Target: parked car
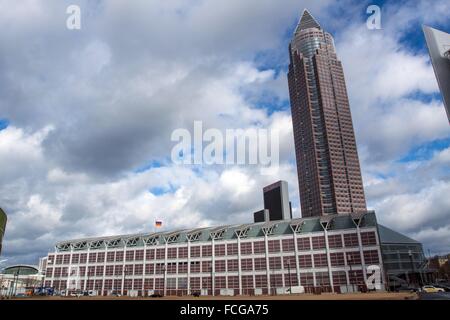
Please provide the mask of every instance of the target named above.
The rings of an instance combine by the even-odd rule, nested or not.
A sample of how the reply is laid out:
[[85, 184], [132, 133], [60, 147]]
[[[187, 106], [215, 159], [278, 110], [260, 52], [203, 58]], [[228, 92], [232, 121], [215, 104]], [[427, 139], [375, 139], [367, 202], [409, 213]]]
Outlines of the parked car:
[[83, 292], [79, 291], [73, 291], [75, 292], [71, 292], [70, 295], [72, 297], [79, 297], [83, 296]]
[[450, 286], [442, 284], [437, 284], [433, 285], [434, 287], [444, 289], [445, 292], [450, 292]]
[[200, 297], [200, 294], [202, 294], [198, 291], [195, 292], [194, 293], [193, 291], [192, 296], [196, 297]]
[[439, 288], [434, 286], [428, 285], [422, 287], [422, 291], [428, 293], [433, 293], [444, 292], [446, 291], [442, 288]]
[[159, 298], [163, 297], [163, 295], [159, 293], [155, 293], [150, 296], [153, 298]]
[[41, 296], [53, 296], [55, 293], [54, 289], [50, 287], [40, 287], [35, 290], [35, 294]]
[[119, 292], [113, 291], [112, 293], [111, 291], [111, 296], [117, 297], [121, 297], [121, 294]]
[[409, 286], [403, 286], [403, 285], [398, 287], [394, 290], [397, 292], [418, 292], [422, 290], [421, 288]]

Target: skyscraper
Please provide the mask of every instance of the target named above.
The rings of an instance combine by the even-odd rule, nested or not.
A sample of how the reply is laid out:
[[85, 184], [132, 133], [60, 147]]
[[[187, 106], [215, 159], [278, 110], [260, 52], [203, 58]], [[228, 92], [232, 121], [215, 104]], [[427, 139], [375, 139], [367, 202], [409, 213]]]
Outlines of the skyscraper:
[[254, 212], [254, 223], [265, 222], [270, 221], [269, 212], [269, 211], [270, 210], [265, 209]]
[[366, 211], [366, 204], [349, 103], [342, 65], [336, 54], [332, 36], [324, 30], [306, 9], [302, 15], [289, 46], [290, 60], [288, 78], [298, 175], [302, 217]]
[[444, 32], [427, 26], [423, 26], [423, 30], [424, 32], [432, 63], [439, 86], [441, 91], [449, 122], [450, 122], [450, 34]]
[[279, 181], [263, 188], [264, 204], [264, 209], [268, 211], [268, 217], [270, 221], [285, 220], [292, 219], [292, 215], [290, 207], [289, 197], [288, 192], [288, 183], [285, 181]]

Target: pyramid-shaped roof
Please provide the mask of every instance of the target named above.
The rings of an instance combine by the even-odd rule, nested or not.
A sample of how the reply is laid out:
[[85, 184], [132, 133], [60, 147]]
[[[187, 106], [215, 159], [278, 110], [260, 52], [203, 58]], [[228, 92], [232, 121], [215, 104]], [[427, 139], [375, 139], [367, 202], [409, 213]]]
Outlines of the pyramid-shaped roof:
[[307, 9], [304, 9], [303, 13], [298, 24], [296, 29], [295, 32], [296, 33], [302, 30], [310, 28], [317, 28], [321, 29], [320, 25], [310, 13]]
[[380, 238], [381, 243], [403, 243], [418, 244], [421, 243], [404, 235], [380, 224], [378, 226]]

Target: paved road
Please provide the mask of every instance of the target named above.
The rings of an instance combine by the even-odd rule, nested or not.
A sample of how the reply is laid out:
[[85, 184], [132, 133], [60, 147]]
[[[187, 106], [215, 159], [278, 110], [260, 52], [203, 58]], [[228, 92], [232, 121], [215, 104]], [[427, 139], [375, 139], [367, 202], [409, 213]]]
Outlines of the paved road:
[[408, 292], [399, 293], [377, 292], [375, 293], [360, 293], [338, 294], [322, 294], [318, 295], [308, 294], [299, 294], [270, 296], [267, 295], [263, 296], [217, 296], [213, 297], [209, 296], [203, 296], [196, 298], [189, 296], [175, 297], [177, 296], [169, 296], [161, 298], [150, 298], [114, 297], [104, 297], [100, 296], [92, 297], [82, 297], [78, 298], [74, 297], [61, 297], [59, 296], [45, 297], [36, 296], [19, 299], [36, 299], [43, 300], [47, 299], [56, 300], [116, 300], [156, 300], [193, 300], [197, 301], [208, 300], [285, 300], [413, 300], [417, 299], [417, 294]]
[[420, 293], [419, 295], [419, 299], [424, 300], [450, 300], [450, 292], [444, 292], [442, 293]]

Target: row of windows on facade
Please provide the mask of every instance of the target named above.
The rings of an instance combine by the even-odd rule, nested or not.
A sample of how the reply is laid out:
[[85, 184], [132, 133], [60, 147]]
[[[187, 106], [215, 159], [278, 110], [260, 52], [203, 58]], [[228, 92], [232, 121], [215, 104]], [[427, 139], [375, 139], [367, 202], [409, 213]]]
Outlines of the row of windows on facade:
[[[146, 290], [179, 289], [188, 289], [188, 279], [184, 277], [178, 278], [132, 279], [113, 279], [97, 280], [93, 279], [87, 280], [81, 280], [75, 283], [68, 283], [68, 281], [61, 280], [45, 281], [45, 286], [51, 286], [58, 290], [74, 287], [84, 288], [86, 284], [86, 290], [121, 290], [123, 285], [124, 289], [129, 290]], [[328, 272], [311, 272], [307, 273], [301, 273], [298, 277], [296, 273], [285, 274], [261, 275], [245, 275], [241, 276], [241, 288], [266, 288], [270, 285], [272, 287], [281, 287], [296, 286], [300, 284], [304, 286], [314, 286], [314, 274], [317, 286], [327, 286], [331, 284], [330, 277]], [[239, 289], [239, 276], [213, 276], [215, 289]], [[191, 277], [189, 280], [189, 289], [210, 289], [212, 286], [211, 276], [205, 277]], [[347, 275], [345, 271], [332, 271], [332, 281], [333, 285], [347, 285]], [[350, 284], [364, 284], [364, 279], [363, 274], [361, 270], [354, 270], [348, 273], [348, 279]]]
[[[139, 261], [144, 260], [144, 249], [139, 250], [133, 250], [121, 251], [99, 252], [83, 253], [61, 254], [48, 256], [48, 263], [50, 266], [55, 258], [55, 264], [70, 264], [97, 263], [103, 263], [106, 257], [106, 262], [113, 262], [129, 261]], [[340, 234], [328, 236], [329, 248], [333, 249], [337, 249], [345, 247], [359, 247], [358, 237], [356, 233], [343, 234], [343, 242]], [[325, 236], [317, 236], [310, 238], [297, 238], [297, 248], [299, 251], [320, 250], [326, 248]], [[268, 253], [291, 252], [295, 251], [294, 239], [284, 239], [282, 240], [268, 240]], [[265, 241], [256, 241], [254, 242], [244, 242], [240, 244], [240, 255], [261, 254], [265, 253]], [[238, 255], [238, 247], [236, 243], [216, 244], [214, 250], [215, 256]], [[190, 257], [208, 257], [212, 256], [212, 245], [208, 245], [198, 246], [191, 246], [190, 251]], [[184, 247], [172, 247], [167, 248], [167, 259], [188, 258], [188, 246]], [[155, 259], [160, 260], [165, 259], [166, 252], [165, 248], [158, 248], [145, 250], [146, 259], [151, 260]], [[361, 242], [362, 246], [377, 245], [376, 237], [374, 232], [361, 232]]]
[[[188, 261], [164, 263], [114, 265], [100, 266], [83, 266], [76, 269], [70, 269], [71, 277], [100, 276], [120, 276], [124, 275], [136, 276], [147, 275], [163, 274], [166, 272], [169, 274], [177, 274], [188, 273]], [[241, 271], [285, 270], [291, 270], [297, 267], [295, 256], [284, 256], [282, 257], [256, 258], [245, 258], [240, 260]], [[239, 269], [239, 259], [231, 260], [218, 260], [214, 261], [214, 265], [209, 261], [191, 261], [189, 273], [228, 272], [237, 272]], [[354, 266], [363, 264], [359, 250], [354, 252], [347, 252], [345, 257], [343, 252], [330, 252], [330, 263], [331, 267], [343, 267], [346, 265]], [[328, 267], [328, 259], [327, 254], [314, 254], [312, 255], [302, 255], [298, 256], [298, 265], [299, 269], [306, 269]], [[364, 262], [367, 265], [376, 265], [380, 263], [378, 250], [367, 250], [363, 252]], [[69, 271], [68, 267], [46, 268], [46, 277], [69, 277]]]
[[411, 265], [411, 262], [402, 262], [404, 263], [396, 262], [384, 262], [384, 267], [385, 265], [386, 270], [411, 270], [413, 267], [419, 270], [422, 264], [421, 262], [413, 262]]

